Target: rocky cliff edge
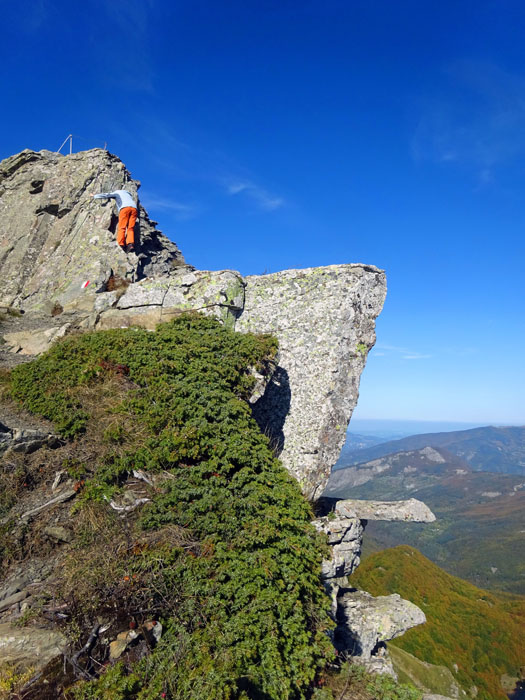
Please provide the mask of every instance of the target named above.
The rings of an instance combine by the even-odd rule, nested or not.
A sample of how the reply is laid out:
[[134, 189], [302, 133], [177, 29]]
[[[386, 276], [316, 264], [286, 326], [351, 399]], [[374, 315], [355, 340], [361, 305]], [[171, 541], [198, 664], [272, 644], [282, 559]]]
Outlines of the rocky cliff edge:
[[[343, 444], [351, 414], [357, 402], [360, 377], [368, 352], [375, 342], [375, 320], [383, 306], [386, 290], [385, 273], [372, 265], [353, 264], [294, 270], [244, 278], [235, 271], [198, 271], [187, 265], [178, 247], [158, 231], [140, 203], [136, 254], [125, 254], [115, 242], [116, 212], [111, 201], [104, 205], [88, 196], [94, 192], [125, 188], [137, 196], [140, 183], [132, 179], [121, 160], [106, 151], [98, 149], [63, 156], [47, 151], [24, 151], [0, 163], [0, 312], [5, 311], [2, 327], [4, 365], [43, 352], [53, 341], [77, 328], [108, 328], [135, 325], [152, 328], [185, 310], [196, 310], [219, 317], [236, 330], [272, 333], [280, 340], [279, 364], [264, 394], [254, 404], [254, 413], [262, 429], [270, 435], [286, 468], [298, 479], [306, 496], [316, 499], [322, 493]], [[8, 316], [24, 311], [23, 317]]]

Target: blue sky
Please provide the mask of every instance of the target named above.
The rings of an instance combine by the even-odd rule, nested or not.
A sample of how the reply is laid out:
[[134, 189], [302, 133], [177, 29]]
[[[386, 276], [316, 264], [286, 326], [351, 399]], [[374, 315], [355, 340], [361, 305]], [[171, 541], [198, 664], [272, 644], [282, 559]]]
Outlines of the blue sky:
[[369, 262], [387, 270], [389, 293], [377, 326], [378, 341], [364, 374], [356, 417], [525, 424], [524, 320], [525, 142], [525, 4], [517, 1], [350, 0], [250, 1], [85, 0], [74, 4], [58, 0], [3, 3], [2, 78], [3, 116], [0, 153], [2, 158], [26, 148], [56, 150], [69, 132], [75, 134], [74, 150], [107, 145], [142, 183], [141, 200], [165, 233], [178, 243], [189, 262], [202, 269], [236, 268], [244, 275], [344, 262]]

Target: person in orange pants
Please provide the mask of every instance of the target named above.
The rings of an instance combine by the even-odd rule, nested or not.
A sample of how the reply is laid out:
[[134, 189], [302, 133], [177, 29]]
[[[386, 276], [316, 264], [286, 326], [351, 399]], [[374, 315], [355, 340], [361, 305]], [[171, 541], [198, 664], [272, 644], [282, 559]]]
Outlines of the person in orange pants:
[[137, 218], [137, 207], [132, 195], [127, 190], [119, 190], [112, 192], [96, 194], [91, 195], [94, 199], [111, 198], [115, 199], [119, 212], [119, 217], [117, 233], [117, 244], [127, 253], [134, 251], [134, 228]]

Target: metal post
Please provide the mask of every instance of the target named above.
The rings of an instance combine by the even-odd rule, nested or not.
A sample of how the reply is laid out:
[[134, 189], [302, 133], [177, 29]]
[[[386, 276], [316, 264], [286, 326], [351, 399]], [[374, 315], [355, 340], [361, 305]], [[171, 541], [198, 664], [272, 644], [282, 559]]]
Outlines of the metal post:
[[57, 155], [61, 150], [67, 142], [69, 139], [70, 141], [70, 155], [72, 152], [72, 139], [73, 135], [71, 134], [69, 134], [63, 142], [60, 147], [57, 151]]

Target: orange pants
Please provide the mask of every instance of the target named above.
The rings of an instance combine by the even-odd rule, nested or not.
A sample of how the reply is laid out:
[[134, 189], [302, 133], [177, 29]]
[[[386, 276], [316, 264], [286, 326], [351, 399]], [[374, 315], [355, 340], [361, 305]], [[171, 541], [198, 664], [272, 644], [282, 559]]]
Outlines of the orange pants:
[[137, 217], [137, 209], [134, 207], [123, 207], [119, 213], [119, 217], [117, 235], [117, 241], [118, 245], [123, 246], [126, 244], [134, 244], [134, 228]]

